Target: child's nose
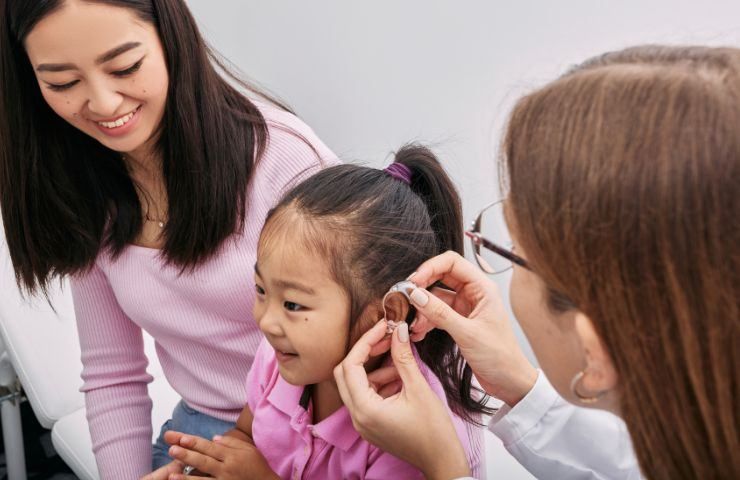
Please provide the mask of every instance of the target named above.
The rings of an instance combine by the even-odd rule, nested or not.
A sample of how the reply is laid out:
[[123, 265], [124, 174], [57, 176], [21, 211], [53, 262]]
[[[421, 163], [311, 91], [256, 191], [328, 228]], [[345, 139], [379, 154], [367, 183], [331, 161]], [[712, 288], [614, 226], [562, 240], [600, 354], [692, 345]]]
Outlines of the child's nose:
[[267, 311], [260, 317], [258, 321], [259, 327], [263, 333], [267, 335], [278, 336], [282, 336], [283, 333], [280, 322], [278, 320], [276, 315], [271, 315], [269, 311]]

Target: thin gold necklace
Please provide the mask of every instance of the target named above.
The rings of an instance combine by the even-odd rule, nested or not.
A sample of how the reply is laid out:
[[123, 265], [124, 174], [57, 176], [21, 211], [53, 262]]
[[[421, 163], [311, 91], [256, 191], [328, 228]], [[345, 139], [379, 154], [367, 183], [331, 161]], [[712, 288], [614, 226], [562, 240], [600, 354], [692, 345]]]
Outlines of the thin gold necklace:
[[[147, 206], [144, 217], [146, 221], [156, 223], [160, 228], [164, 228], [167, 223], [167, 219], [163, 218], [151, 217], [149, 209], [149, 203], [147, 200]], [[124, 162], [125, 163], [128, 158], [128, 155], [122, 152], [121, 157]], [[145, 196], [149, 196], [147, 195], [143, 192]]]

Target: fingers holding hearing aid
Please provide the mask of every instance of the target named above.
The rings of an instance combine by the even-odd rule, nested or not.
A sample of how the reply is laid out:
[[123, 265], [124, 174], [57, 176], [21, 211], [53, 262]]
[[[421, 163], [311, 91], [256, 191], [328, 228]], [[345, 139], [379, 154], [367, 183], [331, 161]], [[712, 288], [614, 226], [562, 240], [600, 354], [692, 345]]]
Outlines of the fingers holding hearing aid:
[[[413, 342], [417, 342], [423, 340], [428, 332], [435, 328], [435, 325], [424, 315], [417, 311], [416, 317], [410, 327], [410, 337]], [[456, 302], [459, 302], [456, 292], [439, 287], [433, 287], [430, 291], [438, 298], [452, 307]], [[464, 315], [463, 311], [455, 309], [460, 313]], [[464, 307], [468, 305], [460, 305], [460, 307]]]
[[[455, 252], [447, 252], [424, 262], [410, 279], [420, 287], [411, 292], [410, 298], [418, 313], [435, 327], [447, 331], [454, 339], [484, 390], [512, 407], [531, 389], [537, 377], [537, 373], [520, 348], [513, 331], [511, 323], [496, 284], [475, 266]], [[454, 298], [437, 290], [429, 291], [421, 287], [441, 281], [455, 290]]]
[[[364, 365], [371, 355], [385, 347], [386, 352], [390, 346], [390, 340], [386, 338], [386, 325], [384, 321], [379, 321], [359, 338], [343, 361], [334, 369], [334, 375], [340, 394], [345, 405], [352, 411], [356, 403], [363, 403], [381, 398], [371, 385]], [[385, 345], [379, 349], [378, 345]]]
[[406, 323], [401, 323], [393, 333], [391, 343], [391, 355], [395, 366], [405, 388], [416, 387], [421, 382], [424, 386], [428, 387], [427, 381], [420, 372], [418, 364], [411, 347], [408, 326]]
[[[466, 456], [445, 406], [431, 388], [420, 370], [409, 338], [408, 325], [403, 321], [391, 334], [391, 353], [394, 365], [378, 369], [368, 375], [363, 366], [375, 344], [384, 338], [384, 331], [377, 325], [364, 334], [334, 372], [340, 394], [351, 415], [355, 428], [368, 441], [416, 466], [429, 478], [457, 478], [469, 475]], [[440, 437], [450, 441], [439, 442]]]

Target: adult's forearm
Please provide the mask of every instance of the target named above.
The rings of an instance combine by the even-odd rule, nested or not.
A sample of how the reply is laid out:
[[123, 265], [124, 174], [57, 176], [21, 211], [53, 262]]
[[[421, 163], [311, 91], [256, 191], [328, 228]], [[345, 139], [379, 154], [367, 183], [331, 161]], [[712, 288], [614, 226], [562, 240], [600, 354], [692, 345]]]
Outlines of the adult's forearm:
[[86, 392], [87, 417], [96, 460], [101, 478], [137, 479], [152, 470], [152, 441], [151, 402], [146, 393], [146, 383], [120, 385]]

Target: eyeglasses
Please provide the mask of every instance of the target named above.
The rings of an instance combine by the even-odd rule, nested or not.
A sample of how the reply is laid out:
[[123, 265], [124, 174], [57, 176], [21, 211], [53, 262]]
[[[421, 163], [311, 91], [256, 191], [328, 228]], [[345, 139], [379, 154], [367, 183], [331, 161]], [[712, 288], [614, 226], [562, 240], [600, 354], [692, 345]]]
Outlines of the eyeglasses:
[[531, 270], [526, 261], [511, 250], [512, 243], [508, 234], [508, 229], [506, 225], [503, 208], [503, 200], [499, 200], [488, 205], [477, 215], [469, 230], [465, 231], [465, 235], [470, 238], [477, 263], [484, 272], [491, 274], [496, 274], [504, 272], [512, 268], [512, 263]]

